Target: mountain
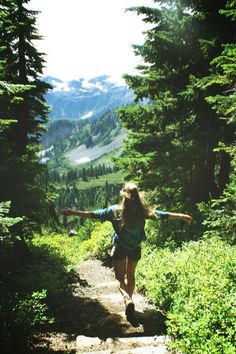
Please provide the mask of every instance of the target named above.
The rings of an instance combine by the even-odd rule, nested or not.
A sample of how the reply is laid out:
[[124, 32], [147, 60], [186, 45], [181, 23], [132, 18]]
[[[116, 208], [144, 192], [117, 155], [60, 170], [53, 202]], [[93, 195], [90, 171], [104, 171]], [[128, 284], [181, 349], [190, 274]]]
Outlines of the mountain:
[[47, 162], [49, 169], [59, 167], [64, 169], [71, 165], [80, 165], [92, 161], [103, 159], [106, 163], [110, 164], [110, 157], [108, 162], [108, 155], [118, 155], [122, 150], [122, 143], [126, 136], [125, 130], [123, 129], [117, 113], [113, 110], [125, 105], [131, 105], [134, 99], [134, 95], [127, 87], [119, 85], [111, 81], [110, 76], [104, 75], [92, 79], [88, 81], [84, 79], [74, 80], [66, 82], [51, 76], [46, 77], [44, 80], [53, 87], [46, 96], [47, 102], [52, 108], [50, 116], [51, 120], [47, 127], [47, 131], [43, 136], [41, 141], [44, 149], [40, 154], [40, 162]]
[[116, 83], [112, 82], [110, 77], [105, 75], [93, 78], [88, 81], [82, 78], [70, 81], [65, 81], [49, 76], [45, 77], [44, 80], [54, 88], [48, 92], [46, 96], [47, 102], [53, 108], [50, 114], [50, 118], [55, 119], [62, 119], [77, 120], [89, 118], [98, 118], [108, 112], [111, 112], [115, 109], [124, 105], [130, 105], [133, 101], [134, 96], [131, 90], [124, 86], [121, 86]]
[[98, 119], [91, 118], [74, 121], [66, 119], [52, 120], [48, 127], [47, 131], [42, 138], [42, 143], [45, 149], [40, 154], [40, 159], [42, 163], [47, 161], [49, 168], [53, 168], [64, 165], [64, 159], [73, 165], [79, 165], [102, 158], [104, 156], [111, 153], [116, 155], [120, 153], [122, 149], [122, 143], [126, 136], [125, 130], [123, 129], [116, 112], [110, 112], [105, 114]]

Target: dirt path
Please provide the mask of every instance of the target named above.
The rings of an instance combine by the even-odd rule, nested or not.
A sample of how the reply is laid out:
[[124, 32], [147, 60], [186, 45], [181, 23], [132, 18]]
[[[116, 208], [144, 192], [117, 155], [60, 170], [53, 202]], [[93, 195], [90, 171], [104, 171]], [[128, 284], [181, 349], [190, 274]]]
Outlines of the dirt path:
[[[138, 294], [134, 294], [134, 298], [136, 313], [136, 317], [133, 323], [128, 322], [125, 316], [123, 299], [116, 286], [112, 269], [104, 266], [97, 260], [88, 260], [80, 264], [77, 268], [78, 280], [72, 287], [72, 293], [74, 298], [79, 300], [78, 304], [79, 311], [77, 317], [78, 322], [72, 326], [70, 336], [68, 333], [51, 333], [48, 345], [51, 350], [62, 353], [70, 349], [72, 353], [83, 354], [109, 354], [113, 353], [128, 354], [144, 354], [155, 353], [159, 354], [170, 353], [167, 349], [168, 338], [165, 335], [165, 319], [162, 313], [156, 310], [146, 301], [144, 297]], [[68, 322], [64, 328], [68, 327]], [[76, 310], [72, 308], [71, 311]]]

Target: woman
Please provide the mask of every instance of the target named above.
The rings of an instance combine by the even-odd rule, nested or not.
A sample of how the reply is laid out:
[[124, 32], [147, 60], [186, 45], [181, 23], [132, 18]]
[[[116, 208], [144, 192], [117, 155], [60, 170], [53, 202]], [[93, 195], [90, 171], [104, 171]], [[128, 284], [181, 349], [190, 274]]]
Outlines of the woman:
[[61, 211], [68, 216], [78, 216], [96, 219], [103, 221], [109, 221], [113, 224], [114, 231], [112, 235], [112, 241], [113, 247], [111, 255], [112, 255], [115, 275], [119, 289], [124, 298], [127, 319], [131, 319], [134, 313], [134, 304], [132, 298], [135, 286], [135, 270], [141, 255], [141, 242], [146, 239], [144, 227], [146, 219], [178, 219], [191, 223], [192, 217], [186, 214], [166, 212], [152, 209], [146, 203], [142, 195], [138, 190], [137, 186], [130, 182], [125, 184], [120, 192], [121, 202], [119, 205], [114, 205], [107, 208], [94, 211], [76, 211], [72, 209], [66, 208]]

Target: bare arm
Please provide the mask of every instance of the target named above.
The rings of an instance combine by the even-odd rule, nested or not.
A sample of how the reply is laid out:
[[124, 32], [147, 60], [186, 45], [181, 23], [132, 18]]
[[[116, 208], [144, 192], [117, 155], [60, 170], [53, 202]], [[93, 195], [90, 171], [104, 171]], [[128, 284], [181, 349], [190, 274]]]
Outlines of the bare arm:
[[187, 214], [177, 213], [170, 213], [172, 212], [168, 213], [168, 218], [171, 219], [181, 220], [185, 221], [190, 224], [192, 222], [192, 218], [191, 216]]
[[62, 213], [67, 216], [78, 216], [87, 218], [91, 218], [92, 217], [92, 213], [89, 211], [79, 211], [68, 208], [65, 208], [61, 210]]

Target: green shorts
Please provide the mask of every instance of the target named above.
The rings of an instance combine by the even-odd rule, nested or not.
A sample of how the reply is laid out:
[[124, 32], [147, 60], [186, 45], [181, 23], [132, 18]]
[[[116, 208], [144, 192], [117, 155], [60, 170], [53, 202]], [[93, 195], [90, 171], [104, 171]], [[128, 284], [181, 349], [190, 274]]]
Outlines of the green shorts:
[[118, 245], [114, 245], [110, 254], [113, 259], [116, 260], [123, 260], [127, 258], [131, 260], [137, 261], [140, 260], [141, 256], [141, 247], [139, 247], [133, 250], [127, 250]]

